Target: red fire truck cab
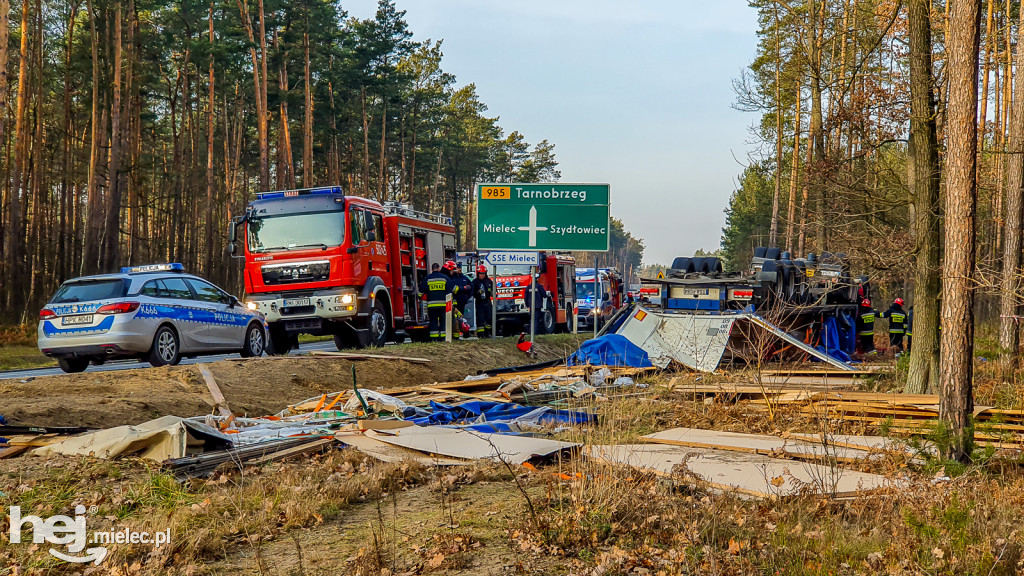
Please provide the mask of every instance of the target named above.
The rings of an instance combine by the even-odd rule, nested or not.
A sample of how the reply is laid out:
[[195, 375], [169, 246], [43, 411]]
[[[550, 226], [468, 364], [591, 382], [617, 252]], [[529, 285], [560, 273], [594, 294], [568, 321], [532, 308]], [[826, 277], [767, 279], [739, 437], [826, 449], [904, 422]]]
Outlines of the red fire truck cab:
[[269, 326], [269, 353], [284, 354], [298, 345], [298, 334], [333, 335], [338, 348], [381, 346], [390, 340], [401, 341], [426, 329], [426, 310], [416, 293], [420, 279], [429, 273], [430, 266], [455, 257], [455, 230], [449, 217], [418, 212], [405, 205], [379, 203], [370, 199], [345, 195], [339, 186], [263, 193], [250, 203], [244, 216], [235, 219], [229, 228], [230, 251], [245, 260], [244, 277], [247, 308], [264, 313]]

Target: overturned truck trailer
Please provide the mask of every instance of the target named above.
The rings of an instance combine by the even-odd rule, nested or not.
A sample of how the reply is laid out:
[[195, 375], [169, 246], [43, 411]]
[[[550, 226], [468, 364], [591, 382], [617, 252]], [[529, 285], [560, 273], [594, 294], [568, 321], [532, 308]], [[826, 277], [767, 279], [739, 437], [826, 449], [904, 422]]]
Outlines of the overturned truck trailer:
[[854, 351], [857, 300], [869, 297], [870, 286], [865, 278], [853, 277], [846, 256], [826, 253], [819, 258], [810, 253], [807, 258], [791, 259], [788, 253], [760, 247], [755, 250], [749, 269], [742, 272], [725, 273], [719, 259], [710, 257], [676, 258], [666, 277], [642, 281], [660, 286], [660, 304], [635, 308], [621, 315], [612, 325], [614, 330], [647, 351], [653, 364], [665, 367], [673, 360], [705, 372], [713, 371], [720, 364], [817, 360], [845, 370], [853, 369], [847, 364]]

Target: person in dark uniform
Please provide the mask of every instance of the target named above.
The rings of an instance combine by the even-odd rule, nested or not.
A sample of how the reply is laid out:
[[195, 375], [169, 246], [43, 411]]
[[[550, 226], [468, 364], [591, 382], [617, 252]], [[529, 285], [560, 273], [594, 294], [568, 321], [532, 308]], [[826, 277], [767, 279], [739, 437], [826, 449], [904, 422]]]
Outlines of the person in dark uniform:
[[[539, 283], [539, 274], [535, 274], [532, 293], [528, 301], [528, 305], [534, 308], [534, 313], [535, 331], [538, 333], [543, 333], [543, 312], [545, 308], [547, 296], [547, 290]], [[527, 293], [531, 293], [531, 289], [527, 287]]]
[[452, 281], [455, 289], [453, 292], [455, 296], [454, 298], [457, 309], [463, 314], [465, 314], [466, 308], [473, 294], [472, 281], [463, 274], [460, 267], [456, 265], [452, 271]]
[[478, 265], [476, 272], [476, 277], [472, 283], [472, 292], [475, 299], [475, 307], [477, 326], [477, 336], [483, 336], [490, 332], [492, 316], [492, 304], [491, 300], [493, 296], [494, 285], [492, 280], [488, 277], [486, 266]]
[[866, 299], [861, 300], [857, 318], [857, 331], [862, 354], [875, 354], [874, 339], [874, 321], [877, 313], [872, 309], [870, 300]]
[[903, 338], [906, 331], [907, 314], [902, 307], [904, 303], [903, 298], [896, 298], [892, 306], [880, 315], [881, 317], [889, 320], [889, 331], [890, 345], [897, 354], [903, 351]]
[[419, 288], [420, 293], [426, 299], [429, 324], [429, 334], [430, 340], [436, 342], [442, 340], [445, 327], [446, 301], [447, 295], [452, 293], [453, 289], [452, 281], [447, 274], [443, 273], [438, 264], [434, 263], [431, 267], [431, 273], [421, 280]]

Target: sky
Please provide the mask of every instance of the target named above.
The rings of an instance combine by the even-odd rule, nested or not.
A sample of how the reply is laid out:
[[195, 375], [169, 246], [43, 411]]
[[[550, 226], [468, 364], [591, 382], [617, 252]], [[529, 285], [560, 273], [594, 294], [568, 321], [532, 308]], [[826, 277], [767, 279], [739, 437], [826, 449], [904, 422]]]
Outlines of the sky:
[[[621, 219], [628, 231], [645, 242], [644, 263], [670, 264], [673, 258], [719, 247], [729, 197], [754, 147], [749, 129], [759, 118], [733, 109], [732, 82], [755, 57], [757, 13], [742, 0], [396, 0], [417, 40], [443, 39], [443, 69], [455, 75], [459, 85], [475, 83], [481, 99], [507, 132], [519, 130], [531, 145], [545, 139], [554, 144], [563, 182], [610, 183], [612, 216]], [[342, 0], [342, 6], [353, 18], [373, 18], [377, 0]]]

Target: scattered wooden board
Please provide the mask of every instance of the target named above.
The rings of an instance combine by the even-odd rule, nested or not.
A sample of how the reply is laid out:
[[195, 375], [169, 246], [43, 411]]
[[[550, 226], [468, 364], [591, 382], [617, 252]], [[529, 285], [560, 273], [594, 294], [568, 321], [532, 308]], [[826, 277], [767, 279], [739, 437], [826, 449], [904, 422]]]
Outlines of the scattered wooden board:
[[579, 447], [577, 444], [532, 437], [485, 433], [434, 426], [430, 427], [417, 427], [392, 430], [393, 434], [368, 431], [366, 436], [391, 444], [430, 454], [474, 460], [489, 460], [502, 461], [512, 464], [520, 464], [536, 456], [546, 456], [563, 450]]
[[645, 442], [700, 448], [707, 448], [799, 459], [827, 461], [854, 462], [866, 460], [871, 456], [869, 452], [859, 447], [845, 447], [835, 446], [827, 447], [823, 444], [794, 439], [786, 439], [773, 436], [687, 428], [676, 428], [640, 437]]
[[222, 416], [228, 417], [232, 414], [221, 391], [208, 367], [202, 363], [195, 364], [206, 383], [213, 399], [212, 406], [219, 411]]
[[713, 488], [764, 498], [775, 498], [795, 495], [804, 492], [841, 497], [851, 497], [873, 490], [893, 485], [887, 477], [804, 462], [793, 462], [756, 454], [749, 454], [702, 448], [691, 448], [652, 444], [589, 446], [584, 449], [587, 456], [601, 462], [627, 465], [661, 475], [671, 475], [684, 465], [686, 471]]
[[341, 432], [336, 435], [337, 439], [347, 446], [351, 446], [368, 455], [384, 462], [396, 462], [408, 460], [416, 462], [426, 466], [462, 466], [470, 464], [470, 461], [451, 458], [427, 455], [422, 452], [390, 444], [377, 439], [368, 437], [360, 433], [349, 433]]

